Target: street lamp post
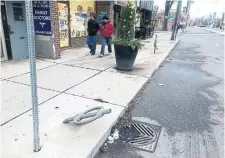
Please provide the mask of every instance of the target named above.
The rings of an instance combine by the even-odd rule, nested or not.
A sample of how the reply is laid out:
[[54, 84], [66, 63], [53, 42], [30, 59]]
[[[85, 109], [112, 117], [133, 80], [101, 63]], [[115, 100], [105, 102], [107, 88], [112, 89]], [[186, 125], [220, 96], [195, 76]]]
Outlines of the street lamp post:
[[176, 13], [175, 21], [172, 33], [171, 38], [171, 40], [176, 40], [177, 31], [177, 27], [180, 14], [182, 5], [182, 0], [178, 0], [177, 8]]
[[36, 62], [35, 43], [34, 29], [33, 14], [33, 9], [32, 0], [27, 0], [25, 1], [26, 11], [26, 18], [27, 26], [28, 42], [28, 46], [30, 65], [30, 78], [31, 84], [32, 102], [33, 121], [33, 150], [34, 152], [38, 152], [40, 149], [39, 127], [38, 108], [37, 86], [36, 75]]

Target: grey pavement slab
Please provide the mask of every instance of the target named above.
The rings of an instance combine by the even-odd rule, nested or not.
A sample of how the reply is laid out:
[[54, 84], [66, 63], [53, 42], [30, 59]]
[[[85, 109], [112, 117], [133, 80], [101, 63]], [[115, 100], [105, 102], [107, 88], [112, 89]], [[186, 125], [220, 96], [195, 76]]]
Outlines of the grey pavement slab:
[[120, 105], [126, 107], [147, 80], [147, 78], [119, 73], [109, 72], [102, 72], [102, 73], [77, 86], [65, 92], [68, 93], [83, 96], [94, 99], [101, 99], [104, 101], [111, 103]]
[[[84, 69], [70, 66], [63, 65], [59, 64], [52, 67], [47, 68], [42, 70], [37, 71], [37, 83], [38, 87], [45, 88], [52, 90], [59, 91], [63, 91], [85, 80], [86, 80], [99, 72], [100, 71]], [[10, 79], [11, 81], [15, 81], [21, 83], [28, 84], [29, 86], [30, 82], [30, 74], [26, 74], [21, 76]]]
[[[5, 158], [43, 158], [47, 157], [58, 158], [80, 158], [93, 157], [93, 155], [97, 150], [100, 144], [106, 139], [110, 129], [115, 123], [119, 116], [123, 113], [124, 109], [123, 107], [97, 102], [92, 100], [65, 94], [60, 94], [60, 95], [49, 101], [40, 106], [39, 107], [39, 117], [41, 150], [38, 152], [33, 152], [33, 135], [32, 116], [32, 112], [29, 112], [1, 127], [2, 140], [1, 138], [2, 149], [1, 156]], [[68, 117], [73, 116], [77, 113], [82, 112], [87, 109], [96, 106], [102, 106], [105, 108], [111, 108], [112, 112], [93, 122], [82, 126], [76, 126], [73, 124], [63, 124], [62, 121]]]
[[89, 55], [89, 52], [87, 47], [83, 47], [81, 48], [69, 49], [63, 50], [59, 53], [62, 53], [60, 54], [60, 58], [58, 59], [47, 59], [43, 58], [42, 60], [55, 63], [61, 63], [71, 60], [75, 59], [82, 58]]
[[[58, 59], [47, 59], [43, 58], [42, 60], [54, 63], [63, 63], [68, 62], [72, 60], [84, 60], [89, 58], [90, 56], [90, 51], [87, 45], [84, 45], [84, 47], [78, 48], [74, 48], [63, 50], [61, 51], [60, 58]], [[101, 45], [98, 44], [96, 47], [96, 56], [91, 56], [91, 57], [95, 57], [99, 55], [100, 55]], [[107, 46], [105, 50], [106, 55], [107, 53]], [[112, 49], [114, 50], [113, 46]]]
[[[19, 115], [28, 110], [32, 108], [31, 97], [31, 87], [29, 86], [16, 83], [14, 83], [7, 81], [1, 81], [1, 124], [6, 122]], [[52, 91], [40, 89], [38, 89], [38, 102], [39, 104], [51, 98], [57, 94], [57, 93]]]
[[[169, 42], [161, 41], [159, 44], [159, 45], [158, 49], [154, 55], [153, 51], [153, 47], [147, 47], [139, 52], [137, 56], [137, 58], [135, 62], [134, 67], [132, 71], [123, 71], [117, 70], [115, 66], [107, 70], [107, 71], [112, 72], [114, 72], [126, 74], [140, 76], [148, 78], [151, 77], [152, 74], [164, 60], [167, 56], [169, 51], [170, 52], [173, 49], [175, 44], [177, 44], [178, 41]], [[163, 47], [160, 46], [164, 45], [163, 46]]]
[[114, 65], [115, 65], [116, 60], [115, 62], [114, 54], [113, 53], [111, 54], [107, 54], [102, 58], [101, 59], [98, 55], [92, 56], [91, 55], [78, 59], [74, 59], [67, 62], [64, 62], [63, 64], [75, 66], [80, 67], [91, 69], [100, 70], [104, 70]]
[[[1, 62], [1, 78], [5, 79], [16, 76], [24, 74], [30, 72], [30, 69], [29, 60], [27, 59], [23, 60], [19, 60], [7, 61]], [[40, 69], [45, 68], [56, 64], [49, 62], [40, 60], [36, 60], [36, 66], [37, 70]]]

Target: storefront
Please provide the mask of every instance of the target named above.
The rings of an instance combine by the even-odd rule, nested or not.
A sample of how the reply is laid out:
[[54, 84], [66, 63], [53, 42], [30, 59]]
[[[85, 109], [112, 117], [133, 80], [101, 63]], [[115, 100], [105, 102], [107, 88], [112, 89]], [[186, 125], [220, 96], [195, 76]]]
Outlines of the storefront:
[[[25, 1], [1, 1], [1, 30], [0, 35], [2, 52], [1, 55], [1, 61], [10, 59], [17, 60], [27, 58], [29, 57], [28, 48], [28, 41], [26, 15], [25, 5]], [[53, 48], [52, 35], [51, 24], [50, 5], [50, 1], [34, 1], [33, 3], [34, 27], [35, 35], [36, 55], [48, 58], [55, 58]]]
[[[92, 12], [96, 13], [97, 20], [101, 23], [104, 15], [107, 15], [113, 23], [113, 1], [80, 1], [68, 0], [66, 1], [33, 1], [34, 28], [35, 34], [36, 55], [40, 57], [54, 59], [60, 58], [61, 51], [67, 49], [80, 47], [84, 47], [86, 45], [87, 33], [87, 25], [90, 14]], [[29, 54], [28, 53], [27, 32], [26, 27], [26, 22], [25, 1], [1, 1], [1, 19], [2, 25], [0, 38], [2, 47], [1, 60], [14, 59], [20, 59], [27, 58]]]
[[90, 13], [92, 12], [96, 13], [96, 5], [95, 1], [77, 1], [71, 0], [69, 1], [59, 1], [57, 2], [58, 16], [58, 20], [60, 39], [60, 48], [72, 47], [76, 47], [83, 46], [84, 44], [85, 39], [84, 39], [87, 35], [87, 24]]
[[150, 37], [152, 37], [154, 32], [154, 19], [155, 21], [154, 16], [155, 16], [153, 11], [154, 1], [141, 0], [140, 3], [140, 26], [139, 30], [141, 31], [141, 37], [144, 39]]
[[87, 44], [86, 43], [87, 35], [88, 35], [87, 30], [87, 26], [88, 20], [90, 16], [90, 12], [94, 12], [96, 15], [97, 20], [101, 25], [103, 16], [107, 15], [112, 23], [113, 21], [113, 3], [110, 1], [80, 1], [68, 0], [70, 1], [65, 1], [57, 2], [58, 10], [58, 14], [60, 41], [60, 48], [63, 49], [69, 47], [73, 48], [82, 47]]
[[[142, 0], [135, 0], [134, 3], [134, 4], [138, 9], [136, 10], [137, 16], [136, 22], [137, 21], [135, 29], [135, 37], [138, 38], [144, 38], [151, 37], [153, 36], [154, 28], [154, 18], [155, 14], [153, 14], [153, 9], [154, 1]], [[119, 25], [120, 13], [124, 6], [126, 6], [128, 1], [126, 0], [118, 0], [114, 2], [114, 20], [115, 18], [114, 25], [116, 29], [117, 27], [118, 23]], [[117, 28], [116, 30], [116, 36], [117, 34]]]

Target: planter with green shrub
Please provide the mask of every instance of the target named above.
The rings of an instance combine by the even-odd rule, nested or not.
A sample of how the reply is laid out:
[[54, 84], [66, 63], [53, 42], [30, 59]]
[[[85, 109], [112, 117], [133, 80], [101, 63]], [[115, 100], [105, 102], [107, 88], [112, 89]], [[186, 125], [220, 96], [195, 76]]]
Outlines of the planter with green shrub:
[[139, 40], [135, 39], [135, 32], [136, 16], [136, 12], [134, 4], [134, 2], [130, 0], [128, 0], [127, 6], [122, 8], [121, 12], [121, 16], [119, 21], [118, 30], [118, 35], [114, 41], [113, 40], [115, 51], [115, 55], [117, 68], [121, 70], [132, 70], [138, 51], [141, 47], [142, 45]]

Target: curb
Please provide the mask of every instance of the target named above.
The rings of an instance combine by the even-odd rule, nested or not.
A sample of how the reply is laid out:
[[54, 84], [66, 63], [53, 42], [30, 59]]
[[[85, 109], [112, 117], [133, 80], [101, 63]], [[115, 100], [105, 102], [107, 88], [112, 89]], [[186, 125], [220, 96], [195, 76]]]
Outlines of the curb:
[[155, 64], [155, 66], [154, 70], [143, 85], [140, 88], [136, 93], [133, 98], [128, 104], [122, 111], [118, 117], [111, 125], [109, 129], [105, 133], [96, 145], [92, 150], [88, 156], [87, 158], [94, 158], [99, 151], [99, 150], [107, 139], [110, 134], [112, 129], [122, 117], [129, 108], [131, 106], [129, 106], [139, 93], [146, 85], [155, 73], [159, 68], [160, 66], [170, 54], [174, 49], [180, 42], [180, 40], [177, 40], [173, 47], [169, 51], [165, 57], [164, 57]]

